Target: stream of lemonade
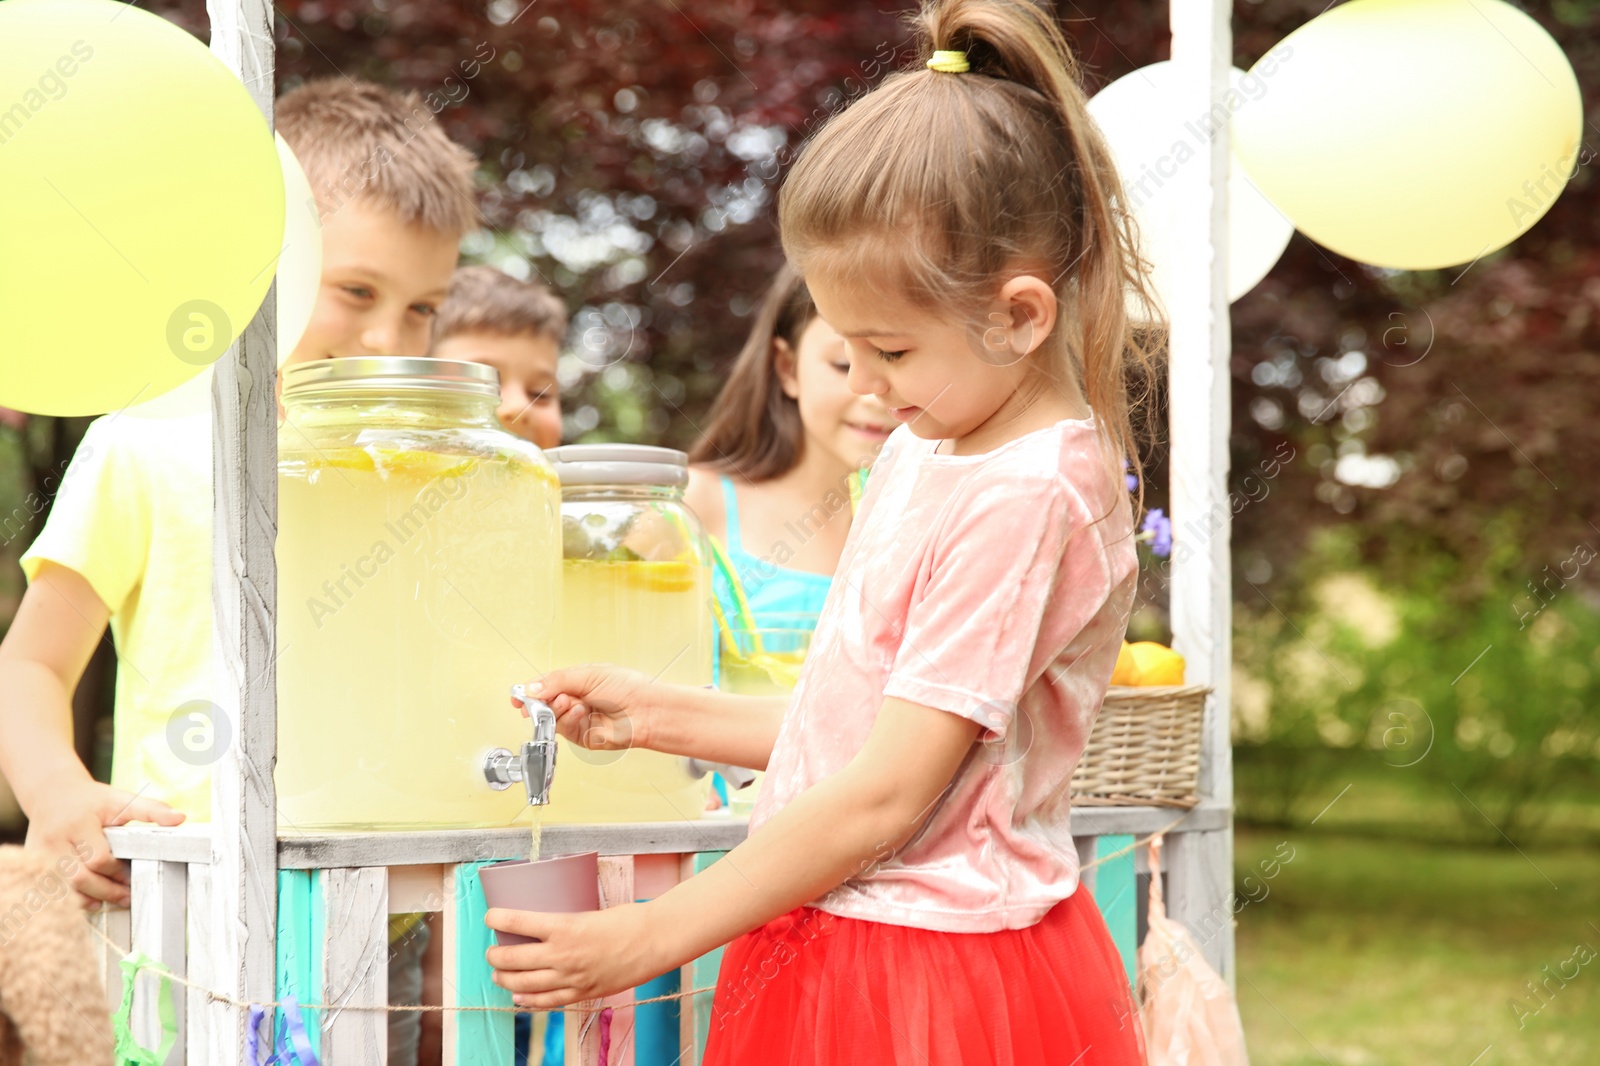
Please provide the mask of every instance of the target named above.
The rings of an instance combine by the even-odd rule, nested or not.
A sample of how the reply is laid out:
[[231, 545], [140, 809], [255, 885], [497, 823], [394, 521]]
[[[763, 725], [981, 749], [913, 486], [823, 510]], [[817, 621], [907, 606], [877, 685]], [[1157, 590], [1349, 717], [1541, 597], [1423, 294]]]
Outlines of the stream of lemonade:
[[528, 738], [528, 723], [508, 704], [508, 688], [549, 668], [560, 588], [559, 490], [552, 470], [516, 454], [466, 455], [370, 446], [284, 452], [280, 458], [278, 560], [279, 707], [277, 786], [281, 831], [506, 827], [528, 817], [525, 791], [517, 786], [498, 792], [488, 787], [482, 770], [485, 754], [494, 746], [517, 750]]
[[[557, 668], [591, 662], [618, 663], [665, 682], [704, 686], [712, 681], [712, 633], [709, 568], [696, 562], [676, 561], [569, 559], [563, 562], [563, 611], [555, 642], [554, 662]], [[585, 750], [560, 739], [551, 807], [544, 813], [550, 825], [576, 822], [603, 823], [697, 819], [703, 815], [710, 779], [690, 777], [681, 757], [640, 749], [607, 752]]]

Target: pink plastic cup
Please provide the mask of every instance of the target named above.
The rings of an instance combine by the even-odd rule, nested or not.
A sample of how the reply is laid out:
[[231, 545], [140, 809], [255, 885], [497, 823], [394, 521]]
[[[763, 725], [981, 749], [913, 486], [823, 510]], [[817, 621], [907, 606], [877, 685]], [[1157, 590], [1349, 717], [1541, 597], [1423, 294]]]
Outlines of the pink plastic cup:
[[[600, 909], [598, 886], [598, 852], [586, 852], [532, 862], [519, 860], [498, 863], [480, 868], [479, 877], [489, 907], [549, 913], [574, 913]], [[498, 945], [505, 946], [536, 942], [536, 938], [497, 930], [495, 934]]]

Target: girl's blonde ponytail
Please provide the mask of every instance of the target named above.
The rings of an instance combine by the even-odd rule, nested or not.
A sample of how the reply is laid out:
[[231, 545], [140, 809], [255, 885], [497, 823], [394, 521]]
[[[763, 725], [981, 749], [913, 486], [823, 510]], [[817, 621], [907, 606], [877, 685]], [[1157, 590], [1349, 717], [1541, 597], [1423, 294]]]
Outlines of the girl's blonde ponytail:
[[[1153, 307], [1118, 172], [1088, 108], [1071, 52], [1052, 11], [1033, 0], [936, 0], [910, 19], [921, 41], [920, 61], [913, 69], [894, 75], [824, 127], [803, 150], [780, 195], [780, 223], [786, 250], [801, 269], [881, 277], [929, 308], [959, 307], [977, 313], [1020, 264], [1045, 264], [1064, 311], [1053, 371], [1065, 370], [1079, 383], [1109, 442], [1108, 464], [1120, 478], [1123, 457], [1139, 462], [1133, 415], [1147, 400], [1161, 330], [1135, 327], [1127, 313], [1130, 299]], [[935, 52], [963, 52], [968, 70], [954, 74], [925, 66]]]

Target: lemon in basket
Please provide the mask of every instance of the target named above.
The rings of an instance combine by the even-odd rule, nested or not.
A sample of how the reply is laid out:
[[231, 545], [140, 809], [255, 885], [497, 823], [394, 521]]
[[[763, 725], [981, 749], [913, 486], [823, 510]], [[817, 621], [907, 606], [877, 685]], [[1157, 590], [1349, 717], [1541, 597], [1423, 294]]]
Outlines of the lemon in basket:
[[1139, 684], [1139, 670], [1131, 649], [1131, 645], [1127, 641], [1123, 641], [1121, 645], [1110, 684], [1117, 686], [1135, 686]]
[[1179, 686], [1184, 685], [1185, 659], [1171, 648], [1154, 642], [1139, 642], [1125, 646], [1134, 664], [1138, 679], [1131, 683], [1142, 686]]

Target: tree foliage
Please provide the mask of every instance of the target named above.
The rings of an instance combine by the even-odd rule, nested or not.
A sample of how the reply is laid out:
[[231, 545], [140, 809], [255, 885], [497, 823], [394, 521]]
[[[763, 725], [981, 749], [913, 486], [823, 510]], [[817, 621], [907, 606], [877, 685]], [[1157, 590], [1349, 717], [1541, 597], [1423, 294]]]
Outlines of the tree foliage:
[[[469, 257], [547, 279], [575, 310], [567, 364], [569, 434], [687, 443], [738, 347], [754, 303], [779, 259], [772, 209], [785, 163], [818, 125], [909, 57], [905, 0], [879, 5], [803, 0], [708, 0], [688, 6], [671, 0], [494, 0], [486, 4], [388, 0], [285, 0], [277, 18], [279, 89], [329, 74], [369, 78], [422, 91], [450, 134], [481, 155], [486, 236], [468, 248]], [[1367, 561], [1400, 578], [1432, 553], [1533, 574], [1600, 532], [1591, 522], [1600, 488], [1599, 356], [1600, 248], [1592, 150], [1586, 148], [1570, 187], [1523, 240], [1465, 269], [1401, 274], [1357, 265], [1298, 236], [1268, 279], [1234, 306], [1233, 488], [1251, 500], [1235, 517], [1240, 580], [1264, 587], [1287, 576], [1316, 528], [1356, 522]], [[1106, 0], [1057, 5], [1092, 89], [1169, 54], [1164, 5]], [[1260, 0], [1235, 7], [1235, 64], [1244, 67], [1325, 7], [1319, 0]], [[1591, 99], [1600, 78], [1599, 2], [1566, 0], [1532, 13], [1562, 43]], [[183, 0], [154, 9], [204, 35], [204, 4]], [[1159, 507], [1165, 466], [1155, 456], [1150, 503]], [[1263, 482], [1262, 465], [1288, 453], [1295, 457]], [[1471, 581], [1448, 592], [1467, 599], [1484, 591]], [[1487, 531], [1519, 548], [1509, 560]]]

